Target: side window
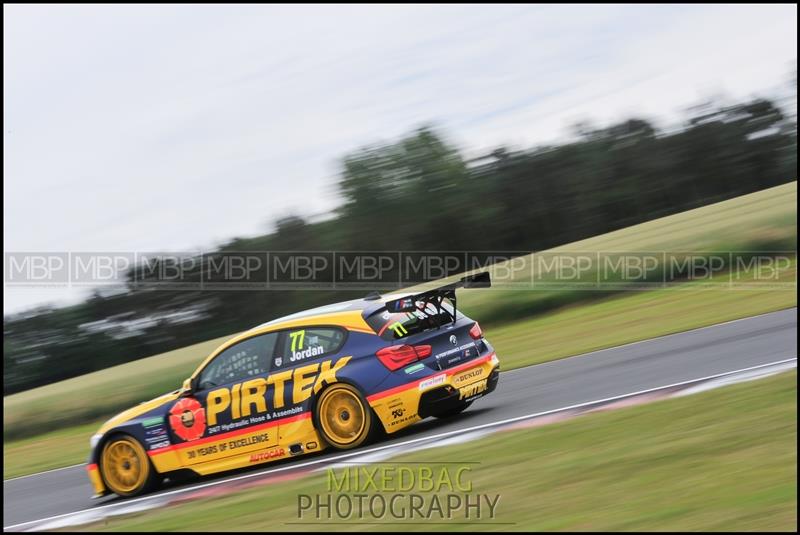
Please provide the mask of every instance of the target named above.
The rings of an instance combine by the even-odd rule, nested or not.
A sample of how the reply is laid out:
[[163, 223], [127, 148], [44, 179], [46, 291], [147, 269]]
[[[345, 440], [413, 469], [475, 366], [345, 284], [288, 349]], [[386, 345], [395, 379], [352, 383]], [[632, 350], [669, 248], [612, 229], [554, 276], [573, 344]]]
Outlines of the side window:
[[340, 328], [332, 327], [308, 327], [284, 331], [279, 346], [274, 355], [273, 370], [290, 368], [301, 362], [313, 360], [336, 352], [340, 350], [346, 337], [346, 331]]
[[274, 353], [276, 342], [278, 338], [278, 333], [268, 333], [247, 339], [228, 348], [214, 358], [204, 369], [201, 373], [199, 384], [199, 388], [203, 390], [265, 374], [269, 371], [269, 364]]

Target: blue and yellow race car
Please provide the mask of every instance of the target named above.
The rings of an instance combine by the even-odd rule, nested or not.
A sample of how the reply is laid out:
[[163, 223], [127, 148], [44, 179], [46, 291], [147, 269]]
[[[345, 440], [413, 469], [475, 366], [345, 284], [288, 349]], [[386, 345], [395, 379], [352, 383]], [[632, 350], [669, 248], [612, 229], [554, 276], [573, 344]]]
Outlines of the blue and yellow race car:
[[448, 417], [462, 412], [474, 400], [496, 389], [500, 364], [478, 323], [457, 311], [455, 289], [490, 286], [489, 273], [479, 273], [442, 287], [411, 295], [371, 295], [366, 298], [321, 307], [271, 321], [236, 336], [211, 353], [178, 390], [133, 407], [108, 420], [92, 438], [88, 472], [97, 497], [112, 492], [125, 497], [145, 493], [168, 475], [187, 470], [204, 475], [320, 451], [328, 447], [344, 450], [360, 446], [380, 432], [393, 433], [427, 417]]

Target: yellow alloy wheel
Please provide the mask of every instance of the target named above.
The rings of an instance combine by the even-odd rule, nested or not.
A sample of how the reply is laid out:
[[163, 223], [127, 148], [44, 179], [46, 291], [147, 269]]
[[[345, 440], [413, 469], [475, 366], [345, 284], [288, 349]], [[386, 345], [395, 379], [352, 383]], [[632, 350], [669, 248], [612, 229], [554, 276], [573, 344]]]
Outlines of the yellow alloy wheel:
[[348, 449], [353, 448], [363, 443], [369, 435], [373, 424], [372, 413], [357, 390], [348, 384], [339, 383], [330, 387], [323, 392], [317, 404], [317, 414], [320, 429], [325, 439], [333, 446], [338, 449]]
[[110, 490], [121, 496], [131, 496], [143, 492], [149, 485], [152, 479], [152, 469], [145, 450], [135, 439], [125, 436], [117, 438], [112, 438], [103, 448], [100, 467], [103, 478]]

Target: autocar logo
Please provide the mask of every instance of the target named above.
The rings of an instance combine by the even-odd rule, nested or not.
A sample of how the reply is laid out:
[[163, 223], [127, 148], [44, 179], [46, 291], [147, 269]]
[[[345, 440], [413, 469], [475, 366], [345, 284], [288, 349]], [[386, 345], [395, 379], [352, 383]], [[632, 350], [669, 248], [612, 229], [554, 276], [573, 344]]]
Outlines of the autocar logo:
[[458, 341], [457, 342], [457, 338], [455, 335], [451, 335], [449, 338], [450, 343], [455, 346], [457, 345]]

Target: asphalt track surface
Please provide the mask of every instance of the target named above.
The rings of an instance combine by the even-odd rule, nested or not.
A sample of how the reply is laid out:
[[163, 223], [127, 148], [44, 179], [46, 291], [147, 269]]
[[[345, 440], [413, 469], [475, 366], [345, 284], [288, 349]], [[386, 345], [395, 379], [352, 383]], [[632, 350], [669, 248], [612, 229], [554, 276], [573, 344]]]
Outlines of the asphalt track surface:
[[[428, 419], [368, 448], [401, 442], [569, 406], [794, 358], [797, 354], [797, 308], [785, 310], [585, 354], [538, 365], [502, 372], [497, 391], [477, 401], [459, 418], [446, 422]], [[4, 528], [14, 529], [18, 524], [47, 518], [119, 501], [115, 496], [97, 500], [90, 499], [92, 492], [84, 467], [80, 465], [4, 481]], [[287, 463], [279, 462], [220, 476], [165, 486], [161, 492], [237, 477], [244, 473], [265, 472]], [[288, 463], [335, 455], [340, 452], [327, 452], [288, 461]]]

